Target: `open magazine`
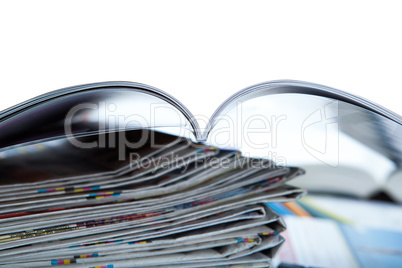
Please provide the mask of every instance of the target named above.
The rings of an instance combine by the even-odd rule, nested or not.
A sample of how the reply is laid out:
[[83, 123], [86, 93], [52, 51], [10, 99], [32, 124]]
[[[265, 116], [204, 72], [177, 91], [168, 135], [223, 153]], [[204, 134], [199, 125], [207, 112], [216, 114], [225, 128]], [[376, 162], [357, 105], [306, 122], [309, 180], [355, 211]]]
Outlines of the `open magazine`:
[[[271, 159], [282, 165], [301, 166], [308, 174], [295, 181], [296, 185], [315, 191], [325, 191], [367, 198], [383, 190], [395, 201], [402, 202], [399, 192], [402, 188], [400, 168], [402, 164], [402, 121], [401, 116], [362, 98], [325, 86], [304, 82], [283, 80], [261, 83], [242, 90], [230, 97], [219, 106], [206, 123], [205, 116], [195, 116], [182, 104], [172, 96], [156, 88], [142, 84], [129, 82], [106, 82], [77, 86], [54, 91], [37, 97], [0, 112], [0, 151], [40, 141], [57, 139], [69, 136], [74, 143], [78, 143], [75, 138], [100, 133], [115, 132], [133, 129], [151, 129], [183, 137], [212, 146], [223, 148], [233, 148], [241, 151], [245, 156]], [[99, 146], [105, 146], [105, 140], [92, 141]], [[204, 92], [195, 92], [194, 99], [199, 94]], [[91, 144], [79, 144], [79, 146], [91, 146]]]
[[[288, 202], [305, 193], [302, 188], [364, 196], [368, 196], [385, 187], [388, 179], [398, 173], [402, 164], [401, 117], [368, 101], [337, 90], [318, 85], [294, 81], [277, 81], [256, 85], [238, 92], [220, 106], [202, 130], [196, 118], [178, 101], [162, 91], [142, 84], [126, 82], [109, 82], [85, 85], [54, 91], [19, 104], [0, 113], [0, 267], [42, 267], [58, 265], [75, 267], [270, 267], [272, 259], [284, 241], [280, 234], [286, 227], [282, 219], [267, 206], [266, 202]], [[400, 191], [394, 187], [389, 192], [397, 201]], [[377, 186], [364, 186], [371, 181]]]

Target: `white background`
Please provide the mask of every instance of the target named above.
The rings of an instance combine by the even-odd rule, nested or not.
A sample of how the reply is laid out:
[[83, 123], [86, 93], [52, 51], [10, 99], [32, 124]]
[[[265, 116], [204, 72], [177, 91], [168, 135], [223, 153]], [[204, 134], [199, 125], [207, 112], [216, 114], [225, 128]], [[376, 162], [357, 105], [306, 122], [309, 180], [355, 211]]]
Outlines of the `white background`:
[[322, 84], [353, 93], [371, 100], [402, 115], [400, 92], [402, 88], [400, 80], [402, 68], [402, 10], [397, 1], [242, 1], [98, 1], [2, 1], [0, 5], [0, 110], [48, 91], [79, 84], [112, 80], [134, 81], [151, 85], [170, 93], [186, 105], [194, 114], [211, 115], [215, 108], [230, 95], [243, 88], [264, 81], [280, 79], [296, 79]]

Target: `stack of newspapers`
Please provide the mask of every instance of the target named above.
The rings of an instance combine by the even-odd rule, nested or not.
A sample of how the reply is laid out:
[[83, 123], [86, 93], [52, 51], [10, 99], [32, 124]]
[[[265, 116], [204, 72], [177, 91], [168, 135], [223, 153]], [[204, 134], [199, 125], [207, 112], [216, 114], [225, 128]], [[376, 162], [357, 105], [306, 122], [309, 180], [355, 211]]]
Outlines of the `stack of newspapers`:
[[295, 199], [304, 193], [301, 189], [286, 185], [286, 182], [305, 172], [297, 167], [280, 167], [270, 160], [243, 157], [237, 150], [221, 149], [160, 132], [148, 131], [146, 138], [135, 131], [124, 133], [128, 140], [121, 147], [117, 142], [117, 135], [96, 136], [101, 146], [91, 147], [92, 137], [84, 137], [79, 140], [60, 139], [8, 150], [0, 153], [0, 173], [2, 177], [0, 188], [0, 267], [51, 267], [62, 265], [69, 267], [100, 267], [104, 268], [133, 267], [271, 267], [272, 259], [284, 241], [280, 234], [285, 228], [284, 221], [267, 206], [266, 202], [287, 202]]

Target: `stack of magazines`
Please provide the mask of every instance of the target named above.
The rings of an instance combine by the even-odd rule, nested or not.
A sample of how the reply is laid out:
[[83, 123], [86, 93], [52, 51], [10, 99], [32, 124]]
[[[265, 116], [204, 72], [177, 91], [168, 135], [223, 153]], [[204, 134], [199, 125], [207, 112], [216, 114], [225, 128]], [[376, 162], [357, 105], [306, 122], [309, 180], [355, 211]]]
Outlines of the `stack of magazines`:
[[80, 144], [90, 144], [94, 138], [103, 140], [103, 146], [92, 148], [78, 147], [66, 138], [18, 147], [0, 153], [2, 178], [0, 188], [0, 267], [52, 267], [62, 265], [66, 267], [100, 267], [104, 268], [133, 267], [271, 267], [272, 259], [284, 241], [280, 234], [285, 228], [284, 221], [267, 206], [266, 202], [287, 202], [295, 199], [304, 193], [301, 189], [286, 185], [288, 181], [304, 173], [300, 168], [278, 166], [270, 160], [243, 157], [239, 151], [217, 148], [193, 142], [188, 139], [156, 131], [146, 131], [136, 130], [123, 133], [132, 145], [142, 143], [138, 146], [116, 146], [117, 133], [84, 137], [79, 140]]

